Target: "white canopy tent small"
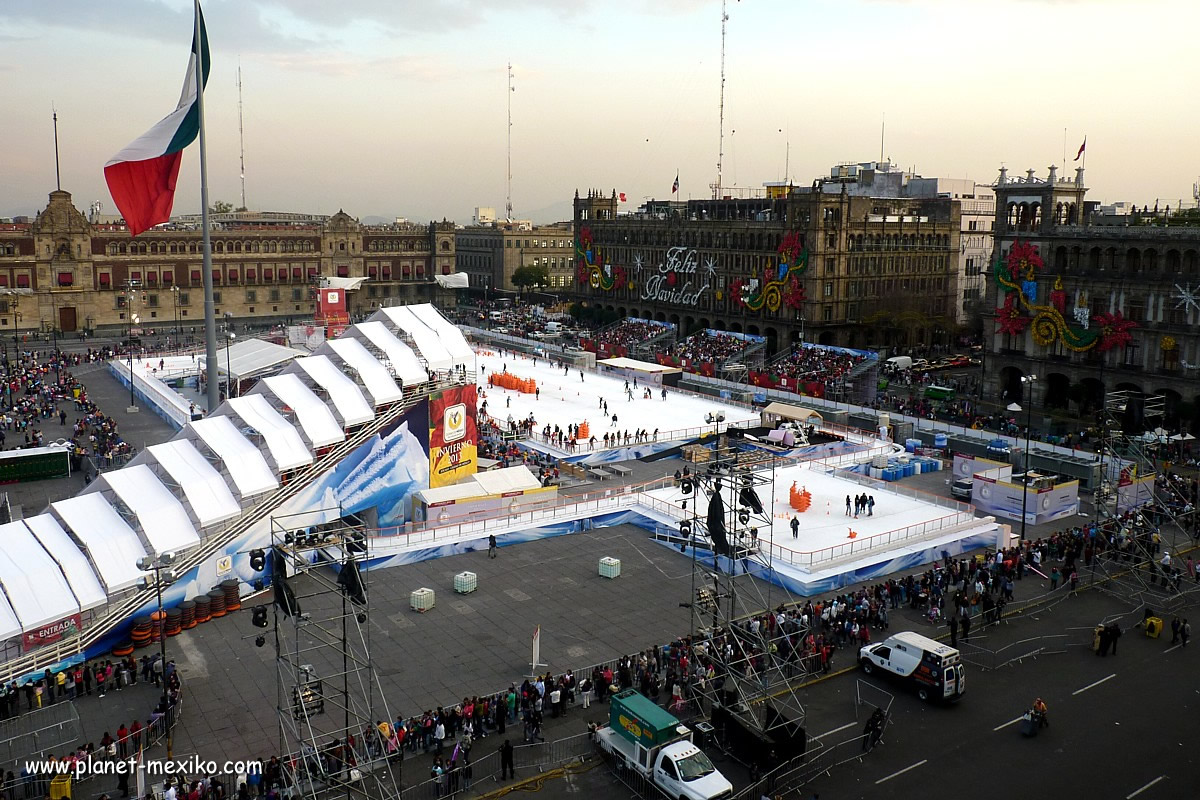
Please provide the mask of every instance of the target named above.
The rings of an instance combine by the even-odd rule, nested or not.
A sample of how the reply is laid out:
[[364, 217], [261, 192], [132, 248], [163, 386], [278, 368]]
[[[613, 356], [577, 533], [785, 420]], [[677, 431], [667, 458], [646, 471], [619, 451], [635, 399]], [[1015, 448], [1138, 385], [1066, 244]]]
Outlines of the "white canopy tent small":
[[9, 601], [23, 628], [29, 630], [64, 618], [81, 611], [79, 604], [59, 565], [54, 561], [22, 521], [0, 525], [0, 580]]
[[172, 441], [148, 447], [148, 452], [183, 491], [194, 516], [200, 526], [204, 528], [237, 516], [241, 513], [241, 508], [225, 481], [188, 439], [178, 438]]
[[200, 538], [182, 504], [144, 463], [105, 473], [94, 484], [100, 492], [106, 485], [136, 517], [144, 540], [154, 555], [185, 550], [200, 544]]
[[476, 355], [458, 327], [445, 318], [441, 313], [430, 304], [420, 304], [407, 307], [413, 315], [437, 334], [443, 344], [458, 364], [472, 364]]
[[295, 358], [306, 355], [304, 351], [286, 347], [261, 339], [250, 338], [235, 341], [218, 353], [216, 360], [216, 373], [223, 376], [228, 370], [236, 381], [256, 377], [276, 371]]
[[348, 366], [356, 372], [371, 397], [373, 404], [378, 406], [397, 401], [403, 398], [403, 392], [393, 379], [386, 366], [374, 357], [357, 339], [343, 337], [325, 342], [329, 349]]
[[241, 419], [247, 425], [264, 437], [276, 469], [281, 472], [312, 464], [313, 458], [298, 431], [277, 411], [272, 407], [264, 394], [251, 394], [230, 399], [227, 404]]
[[429, 378], [427, 371], [411, 348], [397, 337], [383, 322], [376, 320], [355, 324], [350, 330], [350, 336], [359, 334], [381, 351], [390, 363], [393, 371], [404, 387], [408, 387], [428, 382]]
[[0, 595], [0, 640], [14, 637], [20, 634], [22, 630], [21, 624], [17, 617], [15, 612], [6, 598]]
[[455, 364], [455, 360], [436, 334], [420, 320], [405, 306], [390, 306], [380, 310], [384, 317], [412, 338], [422, 356], [430, 368], [436, 370], [450, 370]]
[[135, 565], [148, 554], [137, 534], [98, 491], [51, 503], [51, 508], [60, 518], [88, 555], [108, 592], [112, 594], [135, 586], [144, 575]]
[[223, 463], [242, 498], [249, 498], [278, 488], [278, 481], [259, 449], [240, 433], [230, 418], [218, 415], [191, 422], [188, 427]]
[[306, 437], [313, 448], [320, 448], [340, 442], [345, 439], [345, 433], [326, 404], [294, 374], [284, 374], [265, 378], [256, 389], [256, 393], [260, 393], [259, 386], [272, 394], [281, 402], [293, 410]]
[[294, 364], [318, 385], [326, 391], [344, 425], [349, 426], [364, 424], [374, 418], [374, 411], [355, 382], [344, 373], [325, 355], [316, 355], [295, 360]]
[[85, 554], [66, 532], [53, 515], [46, 513], [24, 519], [25, 524], [45, 550], [60, 567], [81, 609], [87, 610], [107, 603], [107, 595], [92, 565]]

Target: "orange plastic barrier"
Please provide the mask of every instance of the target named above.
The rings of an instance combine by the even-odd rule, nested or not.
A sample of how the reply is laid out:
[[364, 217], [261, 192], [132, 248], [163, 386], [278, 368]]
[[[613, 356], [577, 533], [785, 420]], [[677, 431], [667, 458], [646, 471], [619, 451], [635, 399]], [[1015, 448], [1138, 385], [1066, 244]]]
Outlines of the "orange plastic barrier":
[[527, 379], [521, 378], [513, 374], [504, 372], [497, 373], [492, 372], [488, 377], [489, 384], [495, 386], [507, 389], [512, 389], [520, 392], [529, 394], [536, 393], [537, 389], [536, 381], [533, 379]]
[[584, 421], [578, 425], [578, 438], [582, 440], [588, 439], [590, 435], [590, 428], [588, 422]]
[[811, 494], [806, 488], [798, 489], [795, 481], [789, 491], [789, 503], [791, 507], [800, 512], [807, 511], [811, 506], [812, 498]]

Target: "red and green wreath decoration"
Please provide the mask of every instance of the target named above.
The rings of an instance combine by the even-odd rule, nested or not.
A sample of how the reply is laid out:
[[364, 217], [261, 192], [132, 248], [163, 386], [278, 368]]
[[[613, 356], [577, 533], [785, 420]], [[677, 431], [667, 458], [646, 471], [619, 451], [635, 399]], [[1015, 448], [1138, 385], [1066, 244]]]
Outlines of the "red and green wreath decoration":
[[1027, 241], [1017, 241], [1012, 245], [1007, 258], [1007, 266], [1011, 280], [1020, 281], [1023, 277], [1028, 280], [1035, 279], [1036, 273], [1042, 270], [1044, 263], [1039, 253], [1038, 248]]
[[1005, 334], [1014, 335], [1019, 335], [1023, 333], [1030, 322], [1029, 318], [1022, 315], [1021, 310], [1017, 302], [1017, 293], [1008, 291], [1002, 306], [996, 309], [998, 324], [998, 331]]
[[778, 252], [783, 262], [788, 265], [792, 265], [797, 261], [804, 249], [803, 245], [803, 241], [799, 234], [794, 231], [790, 231], [784, 235], [778, 250]]
[[1100, 327], [1100, 339], [1096, 348], [1101, 352], [1106, 352], [1117, 347], [1126, 346], [1132, 339], [1130, 329], [1137, 327], [1136, 322], [1124, 318], [1121, 310], [1111, 313], [1101, 313], [1094, 315], [1093, 322]]
[[744, 293], [744, 289], [747, 283], [744, 279], [738, 278], [731, 283], [729, 287], [729, 297], [732, 303], [736, 306], [741, 307], [745, 305]]

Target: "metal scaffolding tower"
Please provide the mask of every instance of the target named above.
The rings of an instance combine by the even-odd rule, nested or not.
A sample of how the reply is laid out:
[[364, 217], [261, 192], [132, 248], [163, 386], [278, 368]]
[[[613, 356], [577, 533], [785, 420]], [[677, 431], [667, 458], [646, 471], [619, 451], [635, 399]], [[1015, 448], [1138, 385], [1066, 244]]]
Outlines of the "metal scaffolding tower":
[[1198, 523], [1195, 492], [1187, 482], [1159, 473], [1157, 465], [1169, 440], [1165, 429], [1166, 405], [1164, 396], [1147, 396], [1131, 391], [1107, 392], [1103, 411], [1100, 448], [1101, 480], [1095, 498], [1095, 521], [1100, 531], [1091, 554], [1092, 568], [1103, 573], [1095, 576], [1098, 588], [1126, 602], [1157, 611], [1169, 611], [1185, 604], [1188, 592], [1195, 593], [1195, 583], [1189, 580], [1177, 554], [1192, 541]]
[[[392, 720], [370, 657], [370, 608], [367, 575], [358, 565], [366, 557], [366, 539], [360, 522], [337, 511], [331, 514], [318, 514], [316, 518], [339, 517], [316, 526], [303, 521], [315, 518], [313, 514], [273, 517], [270, 558], [274, 600], [273, 630], [277, 672], [277, 716], [285, 781], [294, 796], [315, 800], [360, 797], [382, 800], [400, 797], [399, 784], [377, 723]], [[267, 623], [264, 612], [256, 625]]]
[[[709, 715], [718, 737], [734, 752], [760, 758], [773, 750], [780, 759], [803, 753], [805, 710], [794, 685], [814, 664], [802, 647], [807, 632], [777, 623], [776, 614], [793, 597], [770, 581], [772, 571], [774, 486], [778, 457], [761, 450], [743, 450], [737, 441], [722, 436], [711, 461], [697, 466], [699, 473], [683, 480], [683, 511], [688, 512], [672, 541], [694, 558], [691, 597], [685, 605], [691, 609], [691, 651], [688, 693], [700, 712]], [[732, 428], [733, 438], [741, 432]]]

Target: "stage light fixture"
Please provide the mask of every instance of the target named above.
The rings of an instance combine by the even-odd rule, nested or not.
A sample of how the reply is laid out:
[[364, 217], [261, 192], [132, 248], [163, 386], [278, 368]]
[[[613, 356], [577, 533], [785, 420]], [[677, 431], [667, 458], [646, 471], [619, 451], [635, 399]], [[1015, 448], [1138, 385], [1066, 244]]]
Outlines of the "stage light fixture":
[[257, 572], [261, 572], [265, 568], [266, 560], [264, 549], [257, 548], [250, 551], [249, 556], [249, 562], [252, 569]]

